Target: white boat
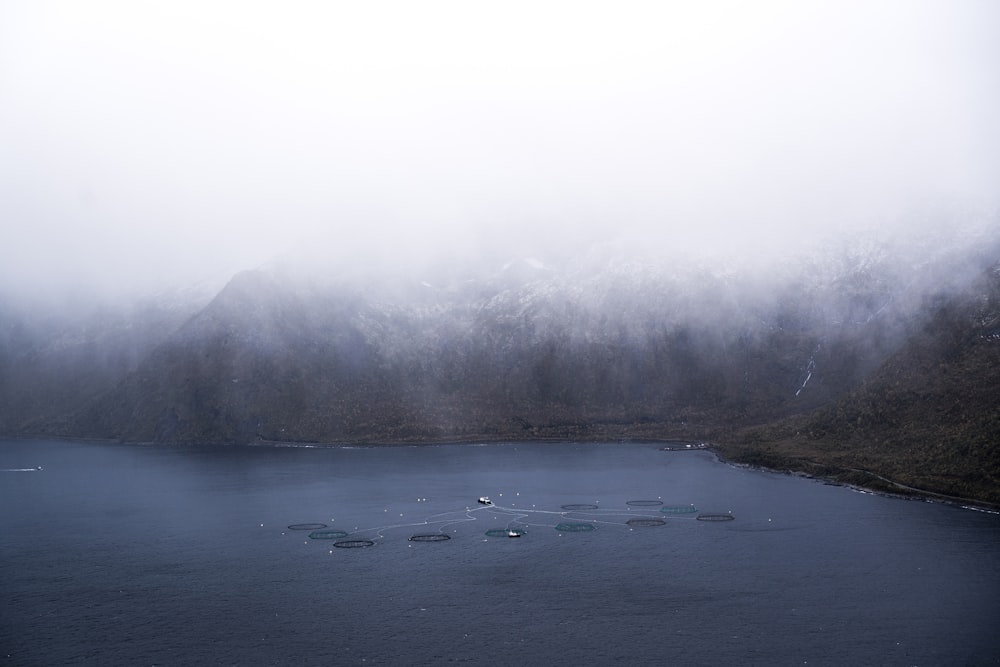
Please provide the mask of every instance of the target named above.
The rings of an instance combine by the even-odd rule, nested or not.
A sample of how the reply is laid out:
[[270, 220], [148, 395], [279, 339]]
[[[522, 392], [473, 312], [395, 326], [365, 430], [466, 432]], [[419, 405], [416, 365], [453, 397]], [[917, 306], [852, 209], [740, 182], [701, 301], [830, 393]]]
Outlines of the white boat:
[[479, 504], [489, 505], [493, 504], [492, 503], [492, 502], [488, 496], [483, 496], [478, 499]]
[[517, 531], [510, 529], [508, 529], [507, 534], [508, 538], [513, 538], [520, 537], [521, 533]]

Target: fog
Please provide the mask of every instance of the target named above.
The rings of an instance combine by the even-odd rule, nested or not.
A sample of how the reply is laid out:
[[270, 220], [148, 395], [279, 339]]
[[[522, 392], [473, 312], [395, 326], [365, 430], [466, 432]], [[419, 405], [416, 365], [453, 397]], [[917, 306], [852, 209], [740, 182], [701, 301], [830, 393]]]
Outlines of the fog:
[[961, 231], [960, 221], [991, 225], [1000, 202], [1000, 41], [1000, 5], [990, 0], [957, 2], [475, 3], [51, 2], [6, 0], [0, 4], [0, 277], [6, 291], [46, 292], [70, 287], [114, 293], [224, 278], [235, 271], [290, 257], [328, 266], [371, 261], [387, 267], [411, 259], [474, 258], [484, 253], [536, 253], [592, 245], [622, 244], [666, 257], [725, 254], [775, 258], [831, 234], [909, 230], [915, 223]]

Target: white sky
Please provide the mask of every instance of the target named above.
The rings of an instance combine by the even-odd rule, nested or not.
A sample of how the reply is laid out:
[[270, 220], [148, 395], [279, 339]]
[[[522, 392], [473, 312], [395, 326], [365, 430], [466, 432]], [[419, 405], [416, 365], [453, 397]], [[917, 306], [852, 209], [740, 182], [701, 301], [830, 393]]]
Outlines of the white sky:
[[767, 251], [834, 229], [866, 228], [945, 200], [993, 211], [1000, 201], [1000, 3], [993, 0], [781, 2], [280, 2], [0, 0], [0, 281], [33, 289], [64, 283], [142, 287], [256, 266], [281, 253], [303, 251], [335, 261], [377, 254], [472, 253], [500, 242], [516, 247], [627, 235], [649, 247]]

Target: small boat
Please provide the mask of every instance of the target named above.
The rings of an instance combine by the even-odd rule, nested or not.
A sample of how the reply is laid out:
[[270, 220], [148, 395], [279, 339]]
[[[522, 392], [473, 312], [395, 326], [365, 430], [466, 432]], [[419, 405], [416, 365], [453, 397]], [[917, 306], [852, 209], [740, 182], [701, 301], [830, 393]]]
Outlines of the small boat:
[[478, 503], [486, 505], [491, 505], [492, 503], [491, 499], [487, 496], [483, 496], [478, 499]]

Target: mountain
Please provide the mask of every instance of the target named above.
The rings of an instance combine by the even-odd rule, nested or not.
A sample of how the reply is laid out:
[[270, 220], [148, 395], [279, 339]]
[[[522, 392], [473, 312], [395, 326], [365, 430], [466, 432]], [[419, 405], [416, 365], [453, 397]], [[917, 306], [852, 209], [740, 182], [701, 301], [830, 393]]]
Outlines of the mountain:
[[952, 497], [986, 500], [1000, 506], [1000, 264], [996, 264], [960, 294], [928, 296], [925, 306], [928, 317], [908, 335], [905, 343], [859, 386], [838, 400], [811, 413], [764, 426], [745, 430], [727, 449], [735, 459], [775, 467], [804, 470], [850, 482], [896, 492], [920, 490]]
[[[482, 282], [466, 283], [425, 298], [360, 292], [352, 285], [304, 288], [264, 271], [240, 273], [211, 302], [148, 355], [121, 381], [68, 423], [93, 436], [159, 441], [350, 440], [416, 440], [446, 438], [585, 437], [595, 429], [626, 437], [634, 424], [640, 431], [683, 430], [721, 419], [741, 419], [752, 413], [779, 414], [822, 403], [829, 394], [841, 392], [874, 361], [857, 350], [852, 331], [822, 332], [805, 311], [786, 305], [776, 312], [762, 312], [766, 305], [733, 298], [733, 285], [715, 285], [717, 304], [694, 319], [675, 316], [690, 298], [676, 281], [646, 276], [619, 286], [614, 276], [591, 277], [594, 286], [550, 276], [535, 280], [501, 273]], [[804, 396], [800, 390], [809, 372], [815, 376]]]
[[601, 251], [556, 261], [532, 257], [393, 274], [332, 273], [320, 278], [283, 267], [242, 272], [210, 298], [152, 299], [139, 306], [48, 317], [10, 307], [0, 313], [0, 432], [7, 435], [41, 434], [159, 442], [421, 442], [526, 439], [627, 439], [712, 438], [727, 456], [747, 462], [816, 472], [874, 485], [880, 476], [932, 491], [985, 499], [996, 488], [998, 415], [991, 398], [997, 387], [1000, 327], [997, 323], [997, 244], [992, 237], [958, 251], [944, 243], [925, 244], [923, 253], [897, 253], [893, 247], [857, 240], [753, 270], [703, 261], [661, 262]]

